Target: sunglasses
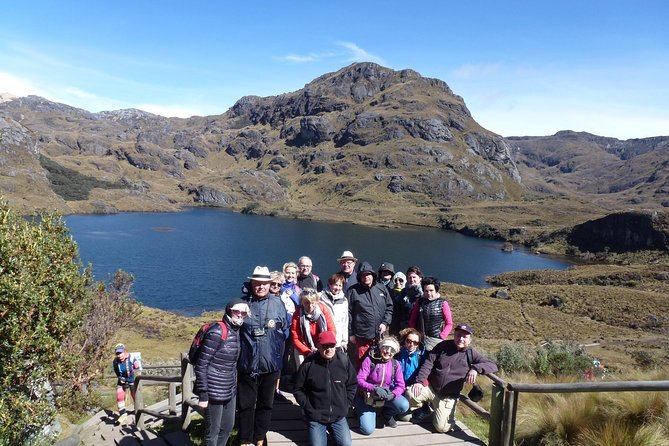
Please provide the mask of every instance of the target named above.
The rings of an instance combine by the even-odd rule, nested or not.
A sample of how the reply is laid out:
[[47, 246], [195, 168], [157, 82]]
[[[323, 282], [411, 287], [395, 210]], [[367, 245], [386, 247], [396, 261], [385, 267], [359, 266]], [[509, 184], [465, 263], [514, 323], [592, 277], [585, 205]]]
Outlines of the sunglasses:
[[404, 279], [398, 278], [393, 280], [396, 282], [404, 283], [405, 281]]
[[381, 346], [381, 351], [387, 351], [393, 354], [397, 353], [397, 352], [394, 347], [388, 346], [383, 346], [382, 348]]
[[271, 284], [270, 282], [270, 287], [280, 287], [282, 284], [278, 282], [272, 282]]
[[415, 345], [419, 345], [419, 341], [412, 340], [410, 339], [406, 339], [405, 342], [407, 344]]
[[328, 349], [335, 348], [336, 346], [336, 344], [324, 344], [320, 346], [324, 349]]
[[240, 310], [232, 309], [231, 311], [234, 316], [239, 316], [246, 317], [248, 314], [248, 312]]

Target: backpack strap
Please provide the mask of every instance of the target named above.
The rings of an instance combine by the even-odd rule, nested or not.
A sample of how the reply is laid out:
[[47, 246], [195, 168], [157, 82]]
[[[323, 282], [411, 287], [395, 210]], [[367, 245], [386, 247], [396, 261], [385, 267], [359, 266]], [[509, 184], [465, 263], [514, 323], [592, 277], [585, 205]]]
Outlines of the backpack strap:
[[226, 324], [222, 321], [217, 321], [217, 323], [221, 328], [221, 340], [225, 341], [226, 340], [227, 340], [228, 333], [228, 329]]
[[471, 368], [473, 363], [473, 352], [472, 348], [468, 348], [465, 350], [468, 366], [470, 368]]

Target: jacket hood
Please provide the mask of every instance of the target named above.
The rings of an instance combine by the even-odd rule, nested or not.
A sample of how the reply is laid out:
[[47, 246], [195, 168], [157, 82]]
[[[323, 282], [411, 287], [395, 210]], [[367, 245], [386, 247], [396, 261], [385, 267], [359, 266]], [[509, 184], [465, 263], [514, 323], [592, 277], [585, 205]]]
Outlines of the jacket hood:
[[377, 281], [377, 274], [375, 270], [374, 270], [369, 262], [364, 261], [360, 265], [357, 272], [357, 281], [360, 282], [360, 278], [362, 273], [368, 273], [372, 275], [374, 279], [374, 283], [378, 282]]

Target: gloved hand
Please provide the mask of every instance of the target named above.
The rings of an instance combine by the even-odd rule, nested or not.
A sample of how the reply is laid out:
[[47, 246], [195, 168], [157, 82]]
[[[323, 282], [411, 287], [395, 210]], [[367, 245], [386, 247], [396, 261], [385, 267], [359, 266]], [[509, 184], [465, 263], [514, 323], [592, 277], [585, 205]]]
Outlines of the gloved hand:
[[376, 387], [374, 390], [375, 394], [378, 399], [382, 399], [384, 400], [391, 401], [394, 399], [394, 395], [389, 389], [382, 387]]

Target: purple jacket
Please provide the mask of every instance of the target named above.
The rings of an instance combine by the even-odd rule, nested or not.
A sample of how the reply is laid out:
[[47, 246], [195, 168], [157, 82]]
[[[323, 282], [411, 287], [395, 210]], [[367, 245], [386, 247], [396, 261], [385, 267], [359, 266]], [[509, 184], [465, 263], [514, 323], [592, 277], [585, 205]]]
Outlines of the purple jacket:
[[[401, 364], [394, 359], [385, 363], [367, 356], [363, 361], [360, 369], [357, 374], [358, 387], [361, 392], [374, 391], [375, 387], [383, 387], [390, 388], [396, 398], [402, 395], [405, 390], [405, 384]], [[396, 362], [396, 369], [394, 379], [392, 378], [393, 361]], [[380, 382], [385, 368], [385, 378], [383, 383]]]

